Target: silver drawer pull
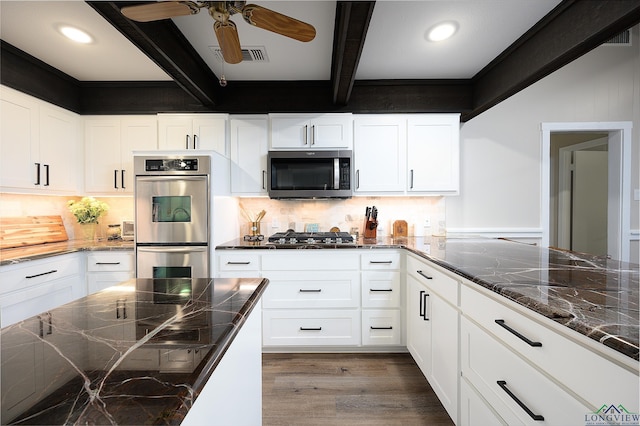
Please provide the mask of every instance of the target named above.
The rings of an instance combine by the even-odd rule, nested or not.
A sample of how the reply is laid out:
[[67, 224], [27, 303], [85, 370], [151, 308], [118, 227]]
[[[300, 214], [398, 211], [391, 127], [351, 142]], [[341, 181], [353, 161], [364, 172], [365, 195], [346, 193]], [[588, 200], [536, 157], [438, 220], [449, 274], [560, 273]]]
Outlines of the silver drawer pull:
[[415, 272], [419, 273], [418, 274], [429, 280], [431, 280], [434, 278], [432, 277], [427, 275], [420, 270], [419, 270]]
[[322, 291], [321, 289], [299, 289], [299, 292], [304, 293], [318, 293]]
[[378, 327], [370, 326], [370, 329], [375, 330], [390, 330], [394, 328], [392, 326], [384, 327]]
[[321, 331], [322, 329], [322, 327], [300, 327], [300, 331]]
[[495, 322], [497, 324], [504, 328], [511, 333], [525, 342], [529, 345], [533, 347], [541, 347], [543, 343], [535, 341], [532, 341], [517, 331], [505, 324], [505, 321], [501, 319], [496, 319]]
[[239, 262], [235, 261], [229, 261], [228, 260], [227, 265], [248, 265], [252, 262], [248, 261]]
[[58, 272], [57, 270], [50, 270], [50, 271], [33, 275], [27, 276], [24, 278], [29, 279], [30, 279], [41, 276], [51, 274]]
[[373, 264], [391, 264], [394, 262], [390, 260], [388, 261], [371, 261], [368, 263]]
[[96, 265], [118, 265], [122, 262], [96, 262]]
[[533, 413], [527, 406], [508, 389], [506, 385], [506, 381], [500, 380], [496, 382], [502, 389], [506, 393], [535, 421], [544, 421], [544, 417], [541, 415]]
[[370, 289], [371, 292], [391, 292], [394, 290], [392, 289]]

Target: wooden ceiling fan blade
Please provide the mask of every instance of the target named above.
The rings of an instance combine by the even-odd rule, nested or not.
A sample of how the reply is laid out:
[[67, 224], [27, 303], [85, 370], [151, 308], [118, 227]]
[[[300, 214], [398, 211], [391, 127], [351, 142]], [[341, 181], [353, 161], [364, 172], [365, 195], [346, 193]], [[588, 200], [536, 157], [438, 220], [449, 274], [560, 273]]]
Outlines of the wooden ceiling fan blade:
[[162, 2], [132, 6], [128, 6], [121, 8], [121, 13], [129, 19], [139, 22], [147, 22], [166, 19], [178, 16], [185, 16], [194, 14], [199, 12], [199, 8], [195, 3], [191, 2], [168, 1], [166, 2]]
[[260, 6], [253, 4], [249, 4], [242, 9], [242, 13], [246, 22], [257, 27], [291, 38], [304, 42], [310, 41], [314, 39], [316, 34], [315, 28], [309, 24]]
[[225, 23], [217, 21], [214, 24], [214, 30], [225, 62], [232, 64], [236, 64], [242, 62], [242, 53], [239, 39], [236, 27], [232, 21], [229, 20]]

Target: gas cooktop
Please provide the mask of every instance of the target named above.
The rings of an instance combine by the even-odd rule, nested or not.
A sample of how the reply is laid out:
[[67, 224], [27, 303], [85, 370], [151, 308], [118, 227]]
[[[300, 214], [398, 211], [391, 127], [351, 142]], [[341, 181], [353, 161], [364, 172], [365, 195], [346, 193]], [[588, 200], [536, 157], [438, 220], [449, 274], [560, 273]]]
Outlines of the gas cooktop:
[[268, 238], [268, 243], [281, 244], [353, 244], [354, 240], [350, 234], [346, 232], [304, 232], [287, 231], [283, 232], [277, 232]]

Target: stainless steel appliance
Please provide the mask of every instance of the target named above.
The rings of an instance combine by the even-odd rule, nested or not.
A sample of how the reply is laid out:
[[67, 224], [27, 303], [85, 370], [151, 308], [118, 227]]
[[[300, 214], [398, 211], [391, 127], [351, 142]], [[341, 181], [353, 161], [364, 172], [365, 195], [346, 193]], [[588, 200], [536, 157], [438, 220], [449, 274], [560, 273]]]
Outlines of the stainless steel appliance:
[[319, 198], [350, 198], [353, 192], [352, 183], [352, 151], [348, 150], [314, 151], [300, 150], [298, 151], [269, 151], [268, 156], [268, 193], [270, 198], [281, 199], [292, 198], [296, 199]]
[[136, 277], [141, 278], [206, 278], [210, 276], [211, 227], [210, 200], [211, 160], [209, 156], [201, 155], [158, 155], [154, 156], [134, 156], [135, 186]]
[[268, 242], [272, 244], [289, 245], [325, 244], [336, 245], [345, 245], [354, 244], [354, 238], [348, 232], [297, 232], [289, 230], [284, 232], [277, 232], [268, 238]]

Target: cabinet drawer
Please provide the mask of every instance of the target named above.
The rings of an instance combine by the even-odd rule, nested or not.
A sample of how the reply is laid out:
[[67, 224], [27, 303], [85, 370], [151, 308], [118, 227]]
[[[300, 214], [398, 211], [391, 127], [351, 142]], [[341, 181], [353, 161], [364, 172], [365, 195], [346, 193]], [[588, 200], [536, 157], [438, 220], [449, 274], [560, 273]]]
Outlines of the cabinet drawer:
[[[473, 284], [461, 286], [461, 305], [463, 313], [496, 338], [547, 372], [559, 382], [579, 395], [596, 409], [606, 401], [614, 401], [621, 404], [629, 411], [638, 412], [639, 406], [638, 376], [610, 361], [595, 352], [580, 345], [507, 305], [513, 303], [505, 299], [499, 302], [471, 288]], [[615, 384], [610, 381], [615, 376]], [[530, 315], [539, 315], [532, 311]], [[519, 333], [523, 337], [518, 337], [515, 333]], [[500, 319], [501, 325], [495, 321]], [[540, 320], [546, 319], [540, 315]], [[529, 344], [523, 338], [528, 339]]]
[[89, 252], [87, 256], [87, 270], [91, 272], [131, 271], [134, 271], [133, 253], [126, 253], [104, 252], [96, 251], [98, 252]]
[[402, 333], [401, 326], [401, 315], [399, 309], [390, 309], [386, 310], [382, 309], [364, 309], [362, 312], [362, 345], [400, 345]]
[[45, 282], [81, 274], [81, 259], [78, 254], [74, 253], [41, 260], [31, 261], [24, 264], [3, 266], [1, 269], [2, 273], [2, 284], [0, 288], [0, 294], [6, 294], [14, 291], [18, 291], [32, 286], [41, 284]]
[[381, 271], [377, 272], [362, 272], [362, 289], [361, 294], [363, 307], [394, 308], [399, 308], [401, 304], [401, 285], [400, 272], [394, 271]]
[[[330, 270], [334, 271], [341, 270], [359, 270], [359, 255], [355, 253], [349, 253], [349, 249], [340, 249], [338, 250], [293, 250], [289, 253], [272, 253], [264, 254], [262, 258], [262, 270], [267, 271], [271, 270], [276, 271], [299, 271]], [[264, 273], [264, 277], [268, 277], [268, 273]]]
[[242, 253], [232, 253], [226, 254], [217, 254], [218, 264], [217, 271], [253, 271], [260, 270], [260, 254]]
[[384, 250], [379, 253], [369, 253], [361, 255], [361, 266], [362, 270], [399, 270], [401, 267], [401, 254], [398, 252]]
[[361, 325], [359, 309], [331, 310], [267, 310], [263, 310], [263, 346], [297, 346], [307, 345], [311, 346], [360, 345], [360, 331]]
[[412, 256], [407, 256], [407, 272], [417, 278], [419, 282], [423, 283], [433, 291], [439, 294], [443, 299], [456, 306], [458, 305], [458, 281], [442, 272], [441, 272], [434, 266], [429, 265], [427, 260], [426, 262]]
[[359, 307], [360, 284], [358, 272], [342, 272], [338, 273], [321, 271], [301, 272], [274, 272], [264, 274], [269, 280], [269, 284], [262, 298], [263, 308], [291, 308], [295, 309], [306, 308], [332, 308]]
[[469, 321], [463, 318], [461, 324], [461, 362], [462, 376], [468, 380], [509, 425], [540, 423], [543, 419], [545, 424], [566, 425], [584, 423], [584, 415], [594, 410], [583, 405], [507, 348]]

